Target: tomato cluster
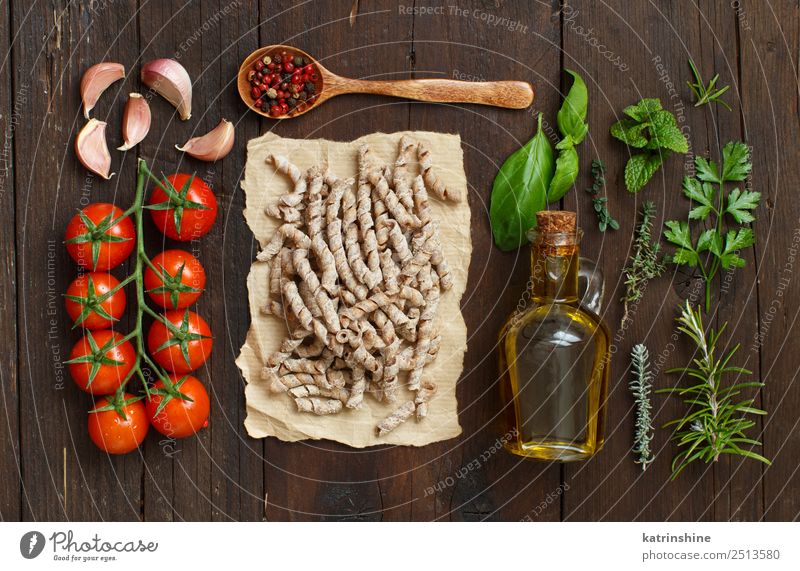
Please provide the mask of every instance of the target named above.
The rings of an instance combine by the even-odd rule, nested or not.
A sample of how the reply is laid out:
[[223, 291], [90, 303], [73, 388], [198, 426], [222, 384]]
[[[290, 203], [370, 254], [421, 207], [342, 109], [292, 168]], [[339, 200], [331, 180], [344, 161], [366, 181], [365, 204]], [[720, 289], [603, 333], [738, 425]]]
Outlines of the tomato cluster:
[[[170, 438], [184, 438], [207, 426], [210, 407], [209, 397], [202, 383], [190, 374], [206, 362], [213, 347], [210, 328], [202, 317], [188, 309], [204, 291], [206, 280], [205, 270], [197, 258], [185, 250], [168, 248], [149, 260], [137, 241], [133, 213], [141, 229], [142, 208], [150, 210], [153, 222], [164, 235], [174, 240], [189, 241], [205, 235], [214, 224], [218, 208], [214, 193], [207, 184], [191, 175], [177, 174], [158, 181], [147, 206], [136, 205], [127, 212], [109, 203], [93, 203], [84, 208], [69, 221], [65, 234], [66, 250], [82, 271], [67, 288], [65, 298], [66, 310], [76, 328], [81, 327], [84, 335], [73, 347], [67, 362], [72, 379], [81, 390], [99, 398], [89, 416], [88, 430], [91, 440], [101, 449], [112, 454], [122, 454], [135, 450], [143, 441], [151, 425]], [[142, 361], [151, 359], [139, 353], [145, 342], [139, 319], [133, 332], [126, 335], [116, 330], [116, 326], [124, 316], [127, 302], [125, 287], [132, 282], [164, 311], [151, 323], [145, 343], [152, 359], [162, 370], [155, 371], [158, 380], [147, 391], [147, 398], [126, 391], [128, 381], [137, 374], [145, 383]], [[134, 251], [138, 257], [135, 272], [121, 281], [109, 272], [129, 258]]]

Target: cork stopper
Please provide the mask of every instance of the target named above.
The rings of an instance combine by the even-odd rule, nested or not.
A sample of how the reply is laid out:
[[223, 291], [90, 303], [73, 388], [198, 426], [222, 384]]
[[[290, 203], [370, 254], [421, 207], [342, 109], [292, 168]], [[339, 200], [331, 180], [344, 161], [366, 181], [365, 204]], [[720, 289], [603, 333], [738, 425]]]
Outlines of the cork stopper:
[[543, 250], [546, 255], [569, 255], [576, 251], [580, 238], [580, 232], [577, 227], [577, 218], [575, 212], [565, 211], [551, 211], [540, 211], [536, 214], [537, 222], [537, 227], [530, 236], [535, 246]]
[[553, 233], [564, 234], [575, 234], [577, 229], [576, 213], [568, 211], [549, 211], [541, 211], [536, 214], [538, 231], [543, 234], [549, 234]]

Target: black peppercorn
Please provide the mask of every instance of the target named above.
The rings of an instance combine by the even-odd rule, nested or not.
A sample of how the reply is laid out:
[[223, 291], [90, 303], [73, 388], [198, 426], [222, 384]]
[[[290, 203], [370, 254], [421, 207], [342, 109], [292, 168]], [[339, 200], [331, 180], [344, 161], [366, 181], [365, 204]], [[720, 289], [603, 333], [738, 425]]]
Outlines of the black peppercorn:
[[272, 60], [272, 62], [276, 64], [280, 64], [281, 62], [281, 56], [279, 55], [275, 55]]
[[306, 82], [305, 84], [305, 88], [308, 93], [311, 94], [315, 93], [315, 85], [311, 82]]

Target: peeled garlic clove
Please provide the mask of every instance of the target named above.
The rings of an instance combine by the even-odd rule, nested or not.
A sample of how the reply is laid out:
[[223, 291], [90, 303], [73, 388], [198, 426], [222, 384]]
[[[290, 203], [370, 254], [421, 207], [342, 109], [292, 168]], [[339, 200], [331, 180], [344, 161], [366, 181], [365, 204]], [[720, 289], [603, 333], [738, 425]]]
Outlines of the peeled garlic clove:
[[212, 162], [224, 157], [231, 151], [234, 141], [234, 127], [232, 123], [222, 118], [220, 123], [213, 129], [203, 136], [192, 138], [182, 146], [175, 145], [178, 150], [186, 153], [195, 158], [206, 161]]
[[81, 96], [83, 103], [85, 119], [89, 119], [89, 114], [95, 105], [101, 94], [113, 83], [125, 77], [125, 69], [122, 64], [107, 62], [103, 62], [90, 67], [82, 76], [80, 87]]
[[116, 149], [124, 152], [131, 148], [143, 140], [147, 134], [149, 130], [151, 122], [151, 114], [149, 105], [142, 95], [134, 92], [130, 94], [124, 112], [122, 129], [124, 144]]
[[111, 158], [106, 141], [105, 132], [107, 124], [92, 117], [88, 122], [81, 130], [78, 134], [75, 141], [75, 151], [80, 162], [89, 170], [106, 179], [110, 179], [113, 174], [109, 174], [111, 163]]
[[151, 61], [144, 64], [141, 70], [141, 79], [143, 83], [161, 95], [177, 109], [182, 120], [188, 120], [191, 116], [192, 83], [188, 73], [182, 65], [174, 60], [165, 58]]

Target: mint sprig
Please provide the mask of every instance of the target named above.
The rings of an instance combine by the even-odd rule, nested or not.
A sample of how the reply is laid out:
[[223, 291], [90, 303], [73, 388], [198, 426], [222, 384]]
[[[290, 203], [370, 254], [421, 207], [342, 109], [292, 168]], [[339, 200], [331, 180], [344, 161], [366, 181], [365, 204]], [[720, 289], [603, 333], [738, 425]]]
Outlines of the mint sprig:
[[630, 157], [625, 169], [625, 185], [629, 192], [636, 193], [646, 185], [668, 156], [673, 152], [683, 154], [688, 153], [688, 141], [682, 132], [673, 113], [662, 108], [660, 99], [646, 98], [633, 105], [626, 107], [622, 112], [627, 116], [611, 126], [610, 134], [634, 149], [642, 149]]

